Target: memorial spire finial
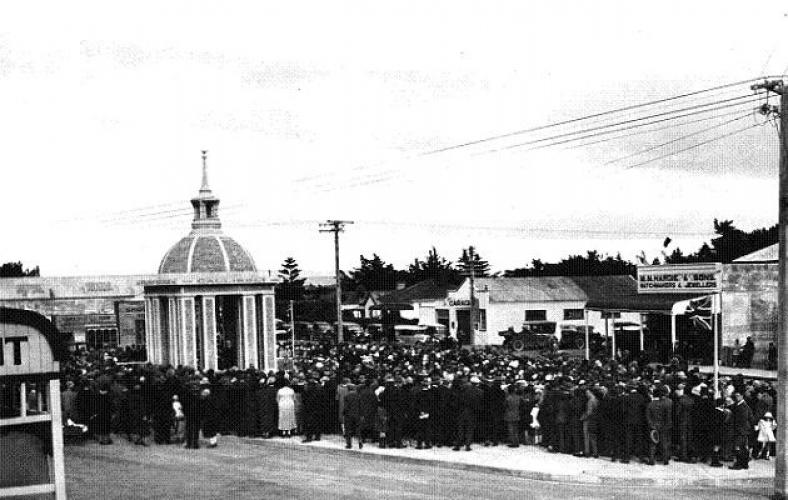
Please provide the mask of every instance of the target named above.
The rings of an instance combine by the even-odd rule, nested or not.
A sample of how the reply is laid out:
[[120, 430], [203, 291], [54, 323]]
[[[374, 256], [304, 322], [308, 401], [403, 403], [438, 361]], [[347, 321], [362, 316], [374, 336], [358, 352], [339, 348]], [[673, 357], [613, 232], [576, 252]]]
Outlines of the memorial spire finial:
[[207, 169], [207, 150], [202, 150], [202, 182], [200, 192], [211, 192], [210, 188], [208, 184]]

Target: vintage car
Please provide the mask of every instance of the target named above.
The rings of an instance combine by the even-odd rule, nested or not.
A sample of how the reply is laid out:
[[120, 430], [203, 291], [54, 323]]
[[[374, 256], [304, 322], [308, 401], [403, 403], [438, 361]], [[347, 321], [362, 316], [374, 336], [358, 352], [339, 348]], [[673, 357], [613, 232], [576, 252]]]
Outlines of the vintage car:
[[520, 331], [515, 331], [514, 327], [499, 332], [499, 336], [505, 337], [503, 345], [511, 348], [516, 351], [533, 350], [541, 350], [557, 348], [560, 336], [560, 331], [557, 323], [550, 321], [532, 321], [523, 323]]
[[441, 341], [445, 336], [445, 327], [441, 328], [435, 325], [394, 325], [396, 339], [403, 344], [412, 345], [418, 343], [436, 343]]

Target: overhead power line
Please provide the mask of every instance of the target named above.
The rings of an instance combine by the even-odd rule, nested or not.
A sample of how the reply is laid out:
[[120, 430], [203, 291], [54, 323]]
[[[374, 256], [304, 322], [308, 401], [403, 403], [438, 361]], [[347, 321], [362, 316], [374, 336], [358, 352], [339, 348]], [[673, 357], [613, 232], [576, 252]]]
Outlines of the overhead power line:
[[725, 126], [740, 120], [750, 117], [749, 113], [743, 115], [703, 129], [682, 136], [660, 144], [655, 145], [615, 159], [607, 161], [602, 165], [608, 165], [650, 152], [655, 150], [687, 139]]
[[[684, 126], [718, 119], [736, 115], [740, 115], [742, 111], [738, 109], [733, 110], [713, 116], [709, 116], [678, 123], [672, 123], [646, 130], [641, 130], [634, 132], [630, 132], [617, 136], [600, 139], [584, 143], [574, 144], [568, 147], [568, 149], [575, 149], [613, 141], [639, 135], [649, 134], [651, 133]], [[748, 116], [752, 113], [748, 112], [745, 116]], [[549, 145], [539, 147], [549, 147]]]
[[626, 169], [630, 169], [638, 167], [672, 156], [679, 154], [722, 139], [726, 138], [756, 127], [762, 126], [764, 124], [757, 124], [755, 125], [750, 125], [746, 127], [738, 129], [728, 133], [720, 135], [685, 148], [638, 163], [626, 167]]
[[515, 136], [538, 131], [579, 122], [591, 119], [637, 109], [662, 103], [674, 101], [685, 98], [741, 85], [747, 84], [760, 79], [759, 77], [721, 85], [679, 95], [615, 109], [543, 125], [519, 130], [507, 133], [500, 134], [437, 149], [422, 153], [422, 156], [432, 155], [462, 148], [483, 143]]
[[[668, 125], [641, 131], [628, 133], [620, 135], [573, 146], [574, 147], [581, 147], [593, 144], [623, 139], [634, 135], [645, 134], [676, 127], [738, 115], [745, 117], [750, 115], [751, 111], [742, 114], [743, 109], [737, 109], [716, 115], [672, 124], [673, 120], [678, 120], [724, 109], [735, 108], [748, 105], [758, 99], [751, 95], [751, 99], [745, 102], [725, 105], [705, 110], [700, 110], [674, 117], [663, 118], [649, 122], [629, 125], [610, 130], [605, 130], [540, 145], [525, 150], [527, 151], [552, 147], [560, 145], [573, 143], [595, 137], [617, 134], [639, 128], [648, 127], [662, 123], [669, 123]], [[341, 189], [349, 189], [382, 183], [403, 176], [399, 170], [388, 169], [383, 171], [368, 174], [352, 182], [332, 186], [327, 182], [311, 192], [329, 192]], [[476, 154], [487, 154], [501, 150], [495, 149]], [[572, 134], [559, 134], [559, 136], [570, 135]], [[551, 138], [543, 138], [551, 140], [557, 136]], [[541, 139], [533, 142], [541, 142]]]
[[[493, 149], [485, 152], [490, 153], [513, 149], [521, 147], [592, 132], [603, 131], [595, 134], [590, 134], [580, 137], [583, 139], [605, 134], [614, 133], [611, 131], [604, 131], [606, 129], [619, 126], [641, 122], [657, 118], [661, 118], [646, 123], [617, 129], [616, 131], [620, 131], [673, 120], [730, 108], [746, 103], [756, 102], [759, 98], [758, 95], [752, 95], [741, 96], [712, 103], [707, 103], [684, 108], [678, 110], [654, 114], [636, 118], [621, 121], [613, 124], [609, 124], [592, 127], [577, 131], [559, 134], [548, 137], [537, 139]], [[729, 101], [747, 99], [738, 103], [731, 103]], [[685, 110], [690, 112], [674, 116], [666, 116], [684, 112]], [[729, 103], [711, 108], [707, 107], [724, 103]], [[559, 143], [562, 144], [570, 141], [566, 141]], [[581, 138], [574, 138], [575, 141]]]

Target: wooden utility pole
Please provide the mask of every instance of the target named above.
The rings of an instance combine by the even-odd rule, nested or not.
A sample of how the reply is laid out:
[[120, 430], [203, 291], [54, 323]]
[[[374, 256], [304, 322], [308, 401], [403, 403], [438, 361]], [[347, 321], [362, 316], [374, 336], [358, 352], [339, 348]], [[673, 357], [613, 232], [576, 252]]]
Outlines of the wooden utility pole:
[[475, 273], [474, 250], [474, 246], [469, 246], [468, 252], [470, 265], [469, 266], [470, 302], [470, 323], [469, 342], [472, 347], [475, 343], [476, 328], [477, 318], [477, 311], [475, 295]]
[[335, 274], [336, 284], [335, 291], [336, 295], [337, 337], [337, 342], [342, 344], [343, 340], [342, 306], [342, 299], [341, 280], [339, 262], [339, 233], [344, 231], [345, 224], [353, 224], [353, 221], [335, 220], [327, 220], [326, 223], [320, 223], [321, 228], [319, 232], [329, 232], [334, 233], [335, 253]]
[[774, 498], [783, 499], [788, 498], [788, 430], [788, 359], [788, 193], [788, 102], [785, 83], [781, 80], [772, 80], [751, 86], [753, 90], [764, 90], [780, 95], [781, 102], [779, 107], [765, 103], [761, 108], [761, 113], [767, 116], [777, 116], [779, 123], [779, 203], [778, 207], [779, 249], [778, 314], [777, 340], [778, 344], [778, 385], [776, 411], [778, 417], [775, 435], [777, 443], [777, 451], [774, 488]]
[[290, 325], [291, 331], [291, 337], [292, 359], [295, 364], [295, 330], [294, 307], [294, 301], [290, 299], [289, 304]]

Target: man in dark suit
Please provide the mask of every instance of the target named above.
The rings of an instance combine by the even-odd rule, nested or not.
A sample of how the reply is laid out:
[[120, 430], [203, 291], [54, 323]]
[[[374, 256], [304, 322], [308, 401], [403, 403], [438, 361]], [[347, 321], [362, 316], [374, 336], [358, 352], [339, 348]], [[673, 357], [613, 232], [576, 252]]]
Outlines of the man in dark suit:
[[349, 449], [352, 448], [352, 439], [355, 434], [358, 440], [359, 449], [363, 448], [363, 440], [360, 432], [361, 428], [362, 414], [360, 396], [354, 385], [347, 383], [344, 388], [346, 392], [342, 404], [342, 420], [344, 424], [344, 433], [346, 444], [345, 448]]
[[638, 389], [638, 385], [633, 384], [628, 385], [628, 393], [622, 399], [622, 405], [624, 424], [624, 433], [625, 449], [621, 463], [629, 463], [631, 455], [641, 456], [643, 449], [643, 437], [645, 433], [645, 411], [648, 401], [644, 393]]
[[378, 400], [371, 386], [371, 379], [365, 379], [358, 389], [359, 401], [361, 418], [358, 431], [359, 437], [359, 447], [361, 448], [366, 436], [373, 436], [375, 425], [375, 421], [378, 409]]
[[444, 379], [434, 377], [433, 382], [436, 386], [435, 392], [436, 400], [436, 419], [434, 419], [435, 437], [435, 444], [439, 447], [444, 446], [450, 446], [453, 439], [453, 433], [456, 426], [457, 407], [456, 394], [451, 389], [451, 384], [452, 380], [448, 378]]
[[396, 384], [393, 376], [388, 375], [384, 380], [385, 388], [380, 395], [380, 405], [385, 411], [388, 417], [385, 441], [385, 446], [393, 448], [404, 448], [402, 440], [403, 418], [401, 390]]
[[323, 416], [324, 402], [324, 393], [316, 378], [312, 377], [309, 381], [302, 395], [302, 400], [304, 420], [304, 433], [305, 437], [303, 442], [319, 441], [321, 437], [321, 425]]
[[425, 374], [421, 381], [421, 386], [413, 389], [414, 429], [416, 444], [416, 449], [428, 449], [432, 447], [436, 406], [435, 399], [435, 391], [432, 389], [430, 377]]
[[680, 456], [680, 460], [684, 462], [695, 462], [695, 453], [691, 446], [695, 443], [692, 435], [693, 425], [692, 420], [694, 401], [693, 397], [685, 393], [686, 387], [684, 383], [679, 383], [675, 392], [674, 407], [674, 425], [678, 430], [677, 436], [679, 440]]
[[478, 415], [481, 410], [483, 394], [479, 387], [480, 379], [474, 376], [471, 380], [470, 384], [466, 384], [459, 393], [459, 410], [457, 432], [455, 443], [453, 450], [458, 451], [463, 443], [466, 451], [470, 451]]
[[751, 410], [745, 401], [743, 396], [739, 391], [734, 394], [735, 403], [732, 411], [733, 415], [734, 435], [734, 450], [736, 458], [735, 463], [728, 468], [735, 470], [748, 469], [749, 456], [748, 437], [751, 431], [753, 424], [753, 415]]
[[670, 393], [670, 388], [665, 386], [655, 388], [654, 398], [648, 405], [646, 411], [646, 419], [648, 423], [650, 434], [656, 429], [658, 436], [658, 443], [655, 443], [653, 437], [650, 441], [649, 452], [649, 465], [654, 465], [656, 448], [659, 443], [661, 450], [663, 463], [668, 466], [671, 455], [671, 436], [673, 424], [673, 414], [672, 402], [669, 397]]

